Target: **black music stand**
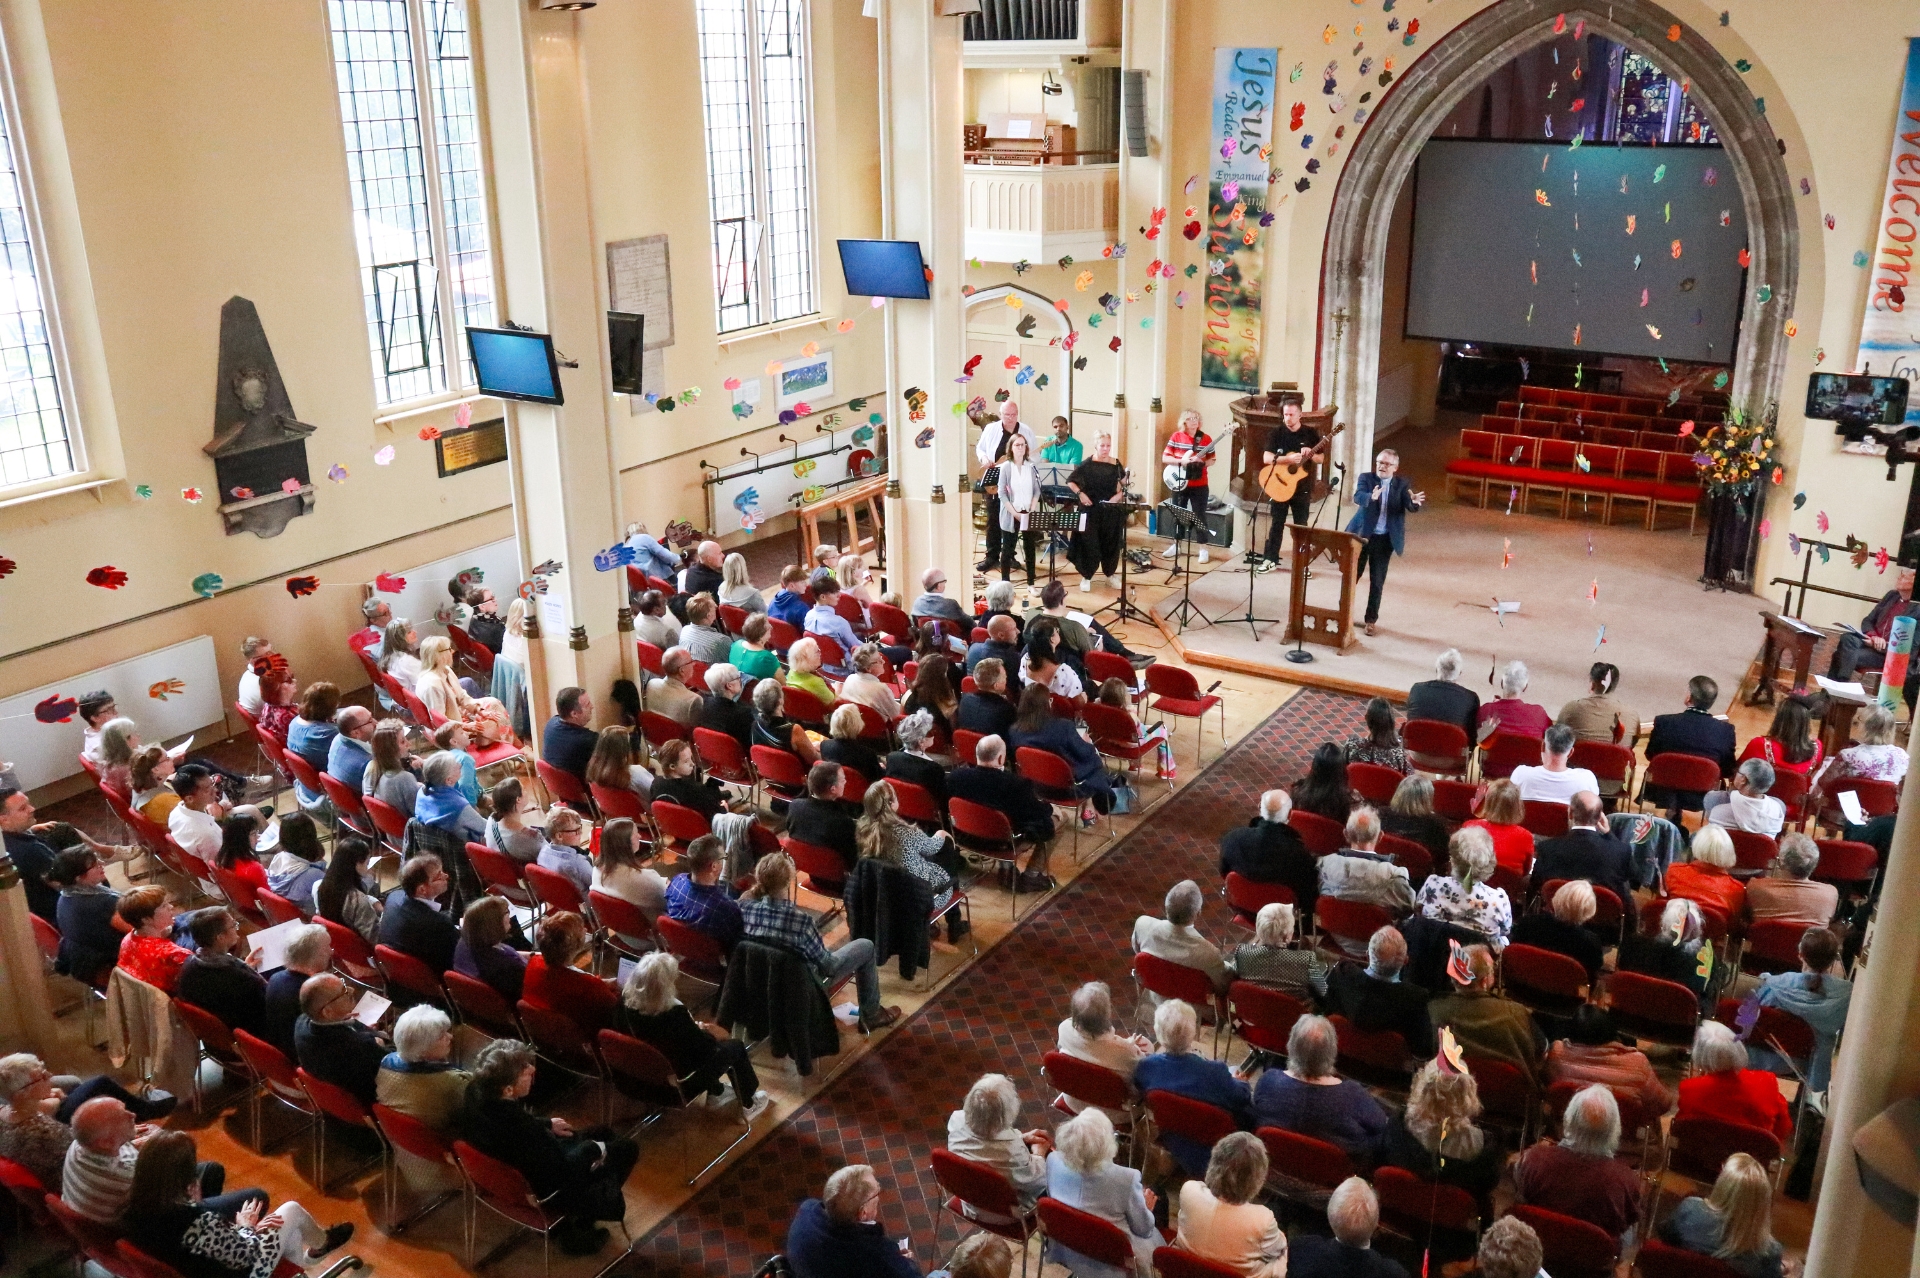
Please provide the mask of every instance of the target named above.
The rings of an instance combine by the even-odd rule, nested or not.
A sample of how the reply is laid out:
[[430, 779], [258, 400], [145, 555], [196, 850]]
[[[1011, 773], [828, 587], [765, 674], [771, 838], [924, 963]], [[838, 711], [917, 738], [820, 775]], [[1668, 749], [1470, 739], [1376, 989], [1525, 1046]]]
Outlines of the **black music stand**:
[[[1115, 601], [1096, 610], [1091, 615], [1097, 618], [1111, 611], [1116, 623], [1133, 620], [1151, 623], [1152, 618], [1148, 613], [1131, 602], [1129, 594], [1129, 574], [1130, 560], [1125, 539], [1125, 525], [1123, 521], [1120, 555], [1120, 585], [1119, 596]], [[1122, 502], [1095, 503], [1088, 511], [1090, 518], [1099, 510], [1107, 508], [1120, 512], [1123, 520], [1137, 510], [1149, 509], [1144, 503]]]
[[1057, 577], [1056, 561], [1059, 539], [1055, 534], [1077, 532], [1085, 519], [1077, 503], [1071, 507], [1038, 507], [1028, 514], [1027, 531], [1045, 533], [1048, 538], [1048, 564], [1047, 575], [1049, 582]]
[[1271, 503], [1262, 499], [1248, 503], [1248, 548], [1243, 557], [1248, 578], [1247, 599], [1244, 613], [1237, 615], [1229, 613], [1210, 620], [1210, 624], [1247, 623], [1254, 642], [1259, 642], [1257, 624], [1271, 624], [1282, 619], [1255, 616], [1253, 603], [1255, 586], [1261, 574], [1257, 570], [1257, 565], [1265, 561], [1265, 556], [1258, 547], [1258, 520], [1261, 506], [1268, 505], [1271, 512]]
[[[1173, 572], [1182, 576], [1183, 591], [1181, 601], [1167, 616], [1168, 621], [1177, 619], [1177, 628], [1182, 631], [1197, 621], [1211, 624], [1190, 597], [1191, 579], [1191, 562], [1195, 537], [1207, 537], [1208, 533], [1203, 519], [1186, 507], [1163, 504], [1159, 510], [1172, 521], [1176, 545], [1180, 551], [1176, 556]], [[1185, 563], [1181, 562], [1180, 553], [1184, 553]]]

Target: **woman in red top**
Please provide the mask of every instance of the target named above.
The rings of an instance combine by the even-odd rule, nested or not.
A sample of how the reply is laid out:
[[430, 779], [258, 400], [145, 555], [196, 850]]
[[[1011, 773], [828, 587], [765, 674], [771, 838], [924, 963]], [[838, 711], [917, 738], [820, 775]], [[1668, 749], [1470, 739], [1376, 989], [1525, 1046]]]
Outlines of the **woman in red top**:
[[1729, 919], [1740, 918], [1745, 904], [1745, 887], [1729, 871], [1738, 863], [1732, 840], [1723, 827], [1707, 824], [1693, 834], [1690, 848], [1691, 860], [1670, 866], [1665, 877], [1669, 897], [1683, 897], [1719, 909]]
[[258, 724], [279, 741], [284, 742], [289, 726], [298, 713], [295, 676], [289, 668], [282, 664], [270, 669], [259, 678], [263, 705], [258, 717]]
[[1465, 823], [1463, 828], [1484, 828], [1492, 838], [1498, 867], [1524, 878], [1530, 873], [1535, 847], [1533, 835], [1522, 826], [1525, 810], [1518, 786], [1503, 777], [1490, 783], [1480, 804], [1478, 817]]
[[1515, 660], [1500, 675], [1500, 696], [1482, 703], [1478, 717], [1479, 736], [1484, 741], [1492, 731], [1539, 739], [1554, 722], [1543, 706], [1524, 702], [1523, 694], [1529, 683], [1529, 672], [1524, 663]]
[[191, 956], [190, 952], [171, 941], [171, 930], [177, 912], [161, 887], [149, 885], [133, 889], [122, 896], [116, 910], [130, 932], [122, 941], [117, 965], [136, 978], [169, 994], [175, 990], [181, 969]]
[[1823, 761], [1823, 747], [1811, 729], [1811, 715], [1805, 702], [1791, 697], [1780, 703], [1766, 736], [1751, 738], [1739, 758], [1741, 762], [1754, 758], [1766, 759], [1777, 771], [1790, 771], [1810, 778]]
[[549, 915], [540, 928], [537, 953], [527, 963], [522, 997], [532, 1005], [569, 1015], [589, 1039], [601, 1028], [612, 1028], [619, 1003], [618, 991], [614, 983], [573, 967], [574, 962], [587, 947], [587, 929], [581, 915], [566, 910]]
[[1785, 1143], [1793, 1131], [1792, 1111], [1781, 1094], [1774, 1074], [1748, 1068], [1748, 1051], [1731, 1030], [1716, 1020], [1707, 1020], [1697, 1030], [1692, 1049], [1692, 1060], [1699, 1073], [1680, 1082], [1677, 1119], [1709, 1118], [1769, 1131]]
[[265, 866], [258, 859], [255, 850], [263, 831], [264, 821], [256, 809], [244, 808], [233, 812], [221, 819], [222, 843], [216, 858], [217, 867], [231, 872], [256, 890], [266, 890], [269, 885]]

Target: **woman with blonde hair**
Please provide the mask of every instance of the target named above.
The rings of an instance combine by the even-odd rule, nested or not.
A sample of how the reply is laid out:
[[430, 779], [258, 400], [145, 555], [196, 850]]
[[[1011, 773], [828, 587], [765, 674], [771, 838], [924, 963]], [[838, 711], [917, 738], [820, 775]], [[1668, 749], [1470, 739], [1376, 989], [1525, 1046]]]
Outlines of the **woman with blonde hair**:
[[121, 717], [110, 720], [101, 728], [98, 761], [101, 771], [101, 782], [123, 795], [131, 795], [131, 767], [135, 752], [141, 745], [136, 723], [130, 718]]
[[367, 766], [362, 783], [363, 794], [372, 796], [410, 817], [414, 814], [420, 787], [419, 779], [411, 769], [407, 749], [407, 725], [399, 719], [386, 719], [377, 723], [371, 745], [372, 758]]
[[[1391, 1115], [1380, 1148], [1380, 1164], [1400, 1167], [1428, 1180], [1435, 1180], [1466, 1189], [1484, 1200], [1498, 1179], [1505, 1160], [1504, 1149], [1474, 1124], [1482, 1110], [1474, 1077], [1469, 1073], [1453, 1069], [1444, 1054], [1425, 1064], [1415, 1075], [1404, 1112]], [[1451, 1032], [1442, 1030], [1443, 1050], [1451, 1044]]]
[[1485, 935], [1495, 952], [1504, 948], [1512, 926], [1512, 904], [1505, 890], [1488, 885], [1497, 864], [1492, 838], [1486, 829], [1464, 826], [1449, 839], [1449, 873], [1434, 873], [1425, 880], [1416, 897], [1415, 907], [1427, 918], [1472, 929]]
[[787, 657], [788, 667], [785, 677], [785, 684], [810, 693], [820, 702], [823, 708], [832, 704], [836, 698], [832, 687], [821, 674], [822, 656], [817, 640], [811, 636], [804, 636], [789, 646]]
[[1131, 1271], [1086, 1257], [1049, 1238], [1045, 1258], [1079, 1278], [1131, 1278], [1152, 1273], [1152, 1252], [1160, 1240], [1152, 1220], [1157, 1196], [1143, 1187], [1141, 1171], [1115, 1163], [1118, 1147], [1112, 1120], [1099, 1107], [1089, 1107], [1056, 1129], [1054, 1150], [1047, 1155], [1047, 1196], [1113, 1224], [1127, 1234], [1135, 1255]]
[[749, 614], [766, 612], [766, 603], [760, 591], [751, 582], [745, 557], [737, 551], [726, 555], [722, 563], [722, 582], [718, 595], [717, 603], [740, 608]]
[[1525, 808], [1518, 786], [1506, 777], [1490, 782], [1480, 804], [1477, 816], [1463, 824], [1463, 828], [1485, 829], [1492, 839], [1496, 861], [1499, 866], [1524, 879], [1530, 873], [1535, 850], [1533, 834], [1524, 827]]
[[453, 672], [453, 648], [450, 640], [443, 636], [432, 636], [420, 645], [420, 670], [414, 686], [415, 693], [428, 710], [442, 718], [461, 723], [475, 740], [485, 745], [496, 744], [511, 737], [511, 725], [505, 706], [492, 696], [476, 697], [470, 694]]
[[1181, 1188], [1178, 1215], [1179, 1227], [1174, 1245], [1250, 1278], [1286, 1278], [1288, 1242], [1270, 1209], [1260, 1203], [1268, 1172], [1268, 1155], [1260, 1139], [1249, 1132], [1233, 1132], [1214, 1144], [1204, 1178], [1188, 1180]]
[[945, 909], [953, 899], [954, 871], [959, 868], [960, 856], [947, 831], [930, 834], [899, 817], [897, 796], [891, 785], [875, 784], [868, 786], [862, 801], [863, 812], [856, 825], [856, 843], [861, 857], [880, 860], [903, 868], [927, 885], [934, 901], [929, 913], [945, 911], [949, 940], [956, 941], [968, 930], [957, 907]]
[[1446, 861], [1448, 841], [1451, 833], [1449, 824], [1434, 813], [1434, 788], [1432, 779], [1413, 771], [1398, 783], [1389, 806], [1377, 812], [1383, 832], [1417, 843], [1428, 850], [1433, 865]]
[[1730, 873], [1737, 866], [1737, 855], [1731, 838], [1724, 827], [1708, 824], [1695, 831], [1691, 840], [1689, 861], [1668, 867], [1666, 885], [1669, 896], [1687, 898], [1710, 906], [1720, 911], [1729, 922], [1741, 917], [1745, 903], [1745, 886]]
[[683, 1095], [690, 1099], [703, 1093], [715, 1098], [724, 1095], [723, 1074], [730, 1082], [748, 1124], [765, 1111], [771, 1098], [760, 1086], [745, 1043], [733, 1039], [729, 1031], [715, 1024], [696, 1021], [677, 995], [679, 961], [671, 954], [657, 951], [641, 957], [624, 985], [616, 1020], [619, 1030], [659, 1050], [674, 1068]]
[[1682, 984], [1704, 999], [1714, 974], [1715, 954], [1713, 946], [1704, 941], [1704, 919], [1697, 902], [1678, 896], [1666, 900], [1656, 929], [1627, 933], [1617, 951], [1616, 969], [1634, 972]]
[[829, 720], [829, 739], [821, 744], [819, 754], [821, 759], [855, 770], [869, 782], [876, 782], [885, 775], [885, 763], [878, 751], [861, 737], [865, 727], [865, 720], [858, 706], [844, 703], [832, 711]]
[[1851, 777], [1900, 783], [1910, 766], [1907, 750], [1893, 744], [1896, 719], [1891, 711], [1877, 704], [1868, 708], [1855, 721], [1857, 742], [1838, 751], [1817, 778], [1817, 784], [1824, 784], [1846, 777]]
[[1684, 1198], [1657, 1229], [1664, 1242], [1720, 1260], [1745, 1278], [1782, 1278], [1784, 1250], [1770, 1232], [1772, 1186], [1765, 1168], [1751, 1154], [1736, 1151], [1727, 1158], [1708, 1196]]

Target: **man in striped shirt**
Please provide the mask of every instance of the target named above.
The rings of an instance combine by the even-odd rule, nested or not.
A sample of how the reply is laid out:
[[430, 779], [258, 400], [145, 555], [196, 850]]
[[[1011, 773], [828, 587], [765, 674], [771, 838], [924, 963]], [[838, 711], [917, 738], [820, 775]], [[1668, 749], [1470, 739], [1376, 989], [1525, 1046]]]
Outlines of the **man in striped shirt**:
[[[76, 1138], [66, 1152], [60, 1196], [71, 1209], [91, 1220], [110, 1225], [118, 1223], [126, 1207], [140, 1147], [159, 1127], [138, 1127], [132, 1113], [120, 1099], [102, 1096], [85, 1102], [75, 1111], [72, 1124]], [[198, 1170], [203, 1203], [220, 1195], [224, 1182], [224, 1169], [216, 1162], [202, 1162]]]

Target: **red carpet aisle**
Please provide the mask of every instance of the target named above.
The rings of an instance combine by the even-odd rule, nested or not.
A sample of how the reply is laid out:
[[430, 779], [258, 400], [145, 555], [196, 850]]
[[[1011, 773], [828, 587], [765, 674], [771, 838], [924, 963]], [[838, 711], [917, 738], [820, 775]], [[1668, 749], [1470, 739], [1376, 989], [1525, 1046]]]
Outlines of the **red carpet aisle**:
[[818, 1194], [829, 1172], [848, 1162], [873, 1164], [883, 1187], [883, 1218], [891, 1234], [909, 1231], [917, 1260], [930, 1270], [956, 1239], [950, 1221], [936, 1257], [930, 1153], [971, 1083], [982, 1073], [1000, 1070], [1014, 1078], [1024, 1100], [1021, 1127], [1052, 1125], [1042, 1114], [1048, 1094], [1038, 1068], [1078, 982], [1100, 978], [1111, 984], [1120, 1016], [1131, 1014], [1132, 991], [1127, 940], [1135, 916], [1159, 910], [1166, 888], [1183, 877], [1195, 877], [1211, 894], [1201, 930], [1216, 940], [1227, 940], [1226, 910], [1211, 893], [1217, 880], [1216, 846], [1220, 834], [1250, 817], [1262, 789], [1300, 777], [1313, 748], [1327, 739], [1343, 739], [1362, 726], [1362, 700], [1311, 690], [1297, 695], [1085, 875], [1040, 909], [967, 974], [738, 1164], [637, 1245], [628, 1271], [686, 1278], [745, 1275], [780, 1247], [797, 1202]]

